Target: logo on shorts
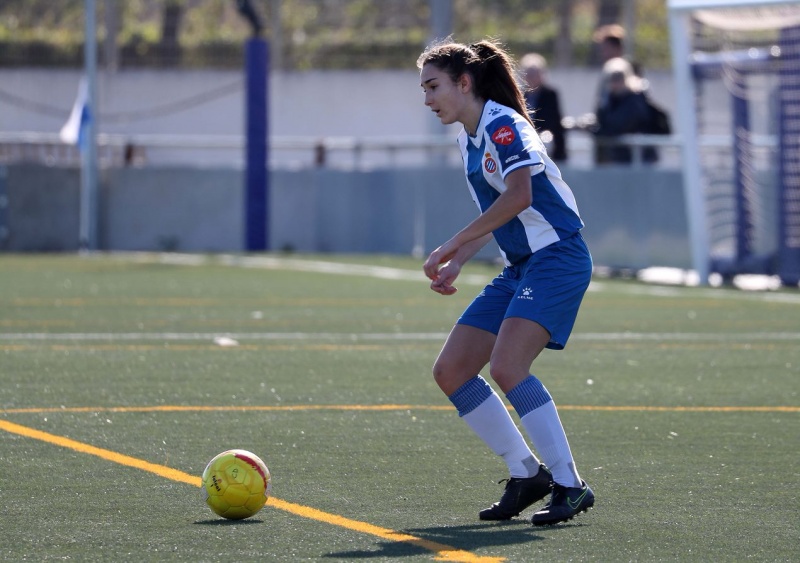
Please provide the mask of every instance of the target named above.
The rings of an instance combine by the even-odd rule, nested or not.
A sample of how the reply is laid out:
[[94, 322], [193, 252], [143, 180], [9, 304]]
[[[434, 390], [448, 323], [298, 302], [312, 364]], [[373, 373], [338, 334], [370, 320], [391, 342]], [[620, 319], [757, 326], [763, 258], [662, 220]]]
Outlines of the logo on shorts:
[[515, 134], [513, 130], [508, 126], [503, 126], [495, 132], [492, 136], [492, 140], [496, 143], [502, 145], [508, 145], [512, 143], [515, 139]]
[[532, 295], [533, 290], [529, 287], [526, 287], [522, 289], [521, 295], [516, 296], [519, 299], [532, 300], [534, 299]]
[[486, 158], [484, 164], [485, 170], [490, 174], [494, 173], [497, 169], [497, 164], [495, 160], [486, 152]]

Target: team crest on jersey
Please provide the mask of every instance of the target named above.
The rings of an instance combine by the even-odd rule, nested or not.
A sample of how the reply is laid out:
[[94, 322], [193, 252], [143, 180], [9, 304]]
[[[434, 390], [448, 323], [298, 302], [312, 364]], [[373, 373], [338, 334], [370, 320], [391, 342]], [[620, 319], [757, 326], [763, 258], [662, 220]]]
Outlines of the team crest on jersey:
[[513, 130], [508, 126], [502, 126], [491, 137], [494, 142], [501, 145], [508, 145], [512, 143], [515, 139], [515, 134]]
[[485, 157], [484, 166], [486, 171], [491, 174], [497, 170], [497, 164], [495, 160], [491, 157], [490, 153], [486, 152]]

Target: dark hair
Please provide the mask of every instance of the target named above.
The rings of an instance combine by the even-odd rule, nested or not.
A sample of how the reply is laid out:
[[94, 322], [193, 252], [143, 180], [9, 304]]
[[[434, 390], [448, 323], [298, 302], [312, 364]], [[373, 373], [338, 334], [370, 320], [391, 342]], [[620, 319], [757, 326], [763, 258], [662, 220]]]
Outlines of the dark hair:
[[468, 45], [452, 42], [450, 37], [443, 41], [429, 45], [417, 60], [417, 66], [420, 70], [426, 64], [431, 64], [444, 72], [454, 81], [466, 73], [472, 77], [475, 96], [485, 100], [492, 100], [500, 104], [510, 107], [530, 122], [523, 92], [516, 80], [517, 75], [513, 58], [498, 44], [489, 40], [484, 40]]
[[625, 31], [623, 27], [617, 24], [609, 24], [597, 28], [593, 34], [593, 41], [596, 43], [608, 43], [620, 48], [622, 47], [625, 39]]

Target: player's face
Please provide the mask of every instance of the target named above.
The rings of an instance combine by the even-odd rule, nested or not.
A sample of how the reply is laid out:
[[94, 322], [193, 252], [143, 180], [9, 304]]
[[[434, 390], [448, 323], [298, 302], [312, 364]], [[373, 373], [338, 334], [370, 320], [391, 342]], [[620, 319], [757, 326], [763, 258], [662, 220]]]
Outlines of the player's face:
[[463, 78], [455, 83], [446, 72], [431, 64], [425, 64], [422, 69], [420, 75], [421, 85], [425, 95], [424, 102], [439, 118], [443, 124], [451, 124], [458, 121], [463, 123], [465, 111], [471, 96]]

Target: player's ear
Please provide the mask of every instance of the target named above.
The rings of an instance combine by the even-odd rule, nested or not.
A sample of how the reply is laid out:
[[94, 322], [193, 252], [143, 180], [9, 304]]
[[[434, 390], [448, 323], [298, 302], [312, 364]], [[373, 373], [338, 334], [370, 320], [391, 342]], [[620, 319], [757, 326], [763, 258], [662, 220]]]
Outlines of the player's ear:
[[472, 77], [469, 73], [464, 73], [457, 79], [457, 84], [461, 92], [465, 94], [470, 92], [473, 88]]

